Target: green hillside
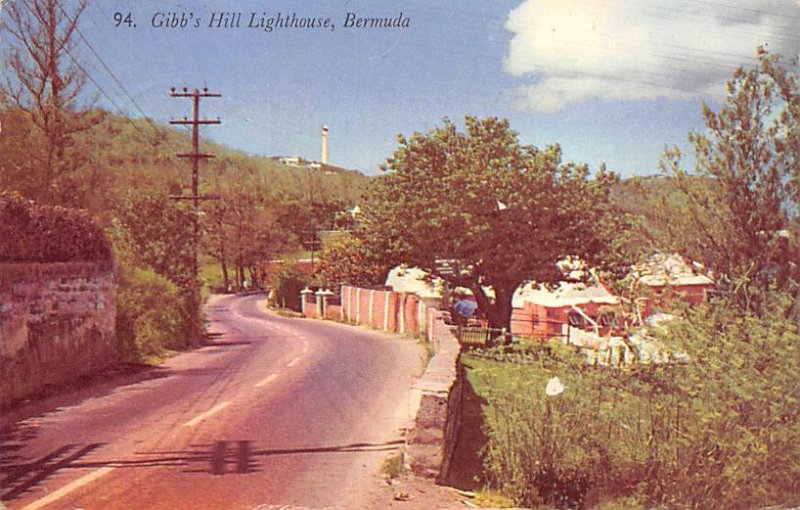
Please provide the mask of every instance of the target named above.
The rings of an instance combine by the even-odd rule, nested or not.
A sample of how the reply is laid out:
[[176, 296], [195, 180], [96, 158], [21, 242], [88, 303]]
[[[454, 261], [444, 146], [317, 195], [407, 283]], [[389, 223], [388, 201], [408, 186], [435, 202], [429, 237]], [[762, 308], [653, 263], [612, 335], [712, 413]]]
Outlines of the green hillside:
[[[188, 131], [153, 124], [143, 119], [127, 119], [102, 111], [92, 111], [95, 124], [88, 130], [75, 135], [69, 156], [77, 168], [61, 185], [65, 195], [59, 200], [42, 200], [42, 180], [38, 178], [37, 163], [31, 156], [31, 146], [38, 143], [36, 131], [25, 116], [13, 108], [0, 109], [0, 118], [3, 128], [0, 137], [0, 189], [17, 191], [30, 198], [86, 208], [102, 215], [118, 201], [118, 197], [130, 189], [144, 189], [169, 194], [187, 192], [192, 180], [188, 160], [177, 157], [176, 153], [190, 151], [191, 139]], [[218, 193], [235, 183], [255, 188], [269, 196], [326, 203], [354, 204], [370, 179], [359, 172], [330, 166], [315, 170], [285, 165], [273, 158], [255, 156], [210, 142], [203, 142], [200, 150], [212, 153], [218, 157], [202, 163], [200, 178], [203, 193]]]

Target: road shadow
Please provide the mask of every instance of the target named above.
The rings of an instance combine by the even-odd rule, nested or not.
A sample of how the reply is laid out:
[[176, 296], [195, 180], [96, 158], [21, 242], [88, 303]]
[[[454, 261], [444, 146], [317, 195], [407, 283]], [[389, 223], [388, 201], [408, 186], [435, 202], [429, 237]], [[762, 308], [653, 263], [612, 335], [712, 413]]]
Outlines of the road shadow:
[[60, 409], [79, 406], [86, 400], [104, 397], [118, 391], [134, 390], [140, 383], [170, 376], [170, 370], [153, 366], [128, 364], [120, 365], [88, 377], [83, 377], [69, 384], [44, 389], [35, 396], [2, 409], [0, 416], [0, 501], [15, 499], [59, 471], [73, 467], [100, 447], [100, 443], [88, 445], [70, 444], [56, 446], [46, 454], [36, 458], [25, 457], [23, 453], [26, 445], [36, 439], [40, 429], [36, 419], [56, 412]]
[[46, 386], [34, 395], [0, 409], [0, 441], [15, 424], [20, 421], [54, 411], [59, 408], [72, 407], [79, 404], [87, 399], [100, 397], [108, 395], [121, 387], [134, 385], [144, 382], [169, 376], [171, 371], [167, 368], [143, 364], [128, 363], [116, 365], [95, 373], [80, 377], [70, 383]]
[[486, 484], [486, 477], [480, 453], [487, 443], [488, 439], [484, 431], [485, 427], [483, 412], [483, 408], [488, 402], [476, 393], [466, 376], [462, 373], [460, 377], [464, 378], [460, 404], [461, 416], [457, 438], [452, 457], [450, 470], [443, 482], [446, 485], [467, 490], [478, 490]]
[[11, 438], [18, 442], [6, 442], [0, 449], [0, 500], [9, 501], [19, 498], [51, 477], [66, 470], [79, 470], [109, 468], [129, 469], [154, 468], [176, 469], [188, 474], [210, 474], [215, 476], [251, 474], [261, 472], [264, 461], [270, 457], [281, 456], [367, 452], [388, 452], [401, 449], [405, 441], [399, 440], [378, 443], [356, 443], [341, 445], [287, 448], [258, 448], [252, 440], [222, 440], [207, 444], [189, 446], [188, 450], [145, 452], [135, 452], [131, 458], [112, 459], [92, 458], [104, 444], [100, 443], [85, 444], [68, 444], [56, 447], [43, 456], [26, 459], [18, 455], [23, 442], [31, 437], [32, 431], [21, 426]]
[[[86, 445], [69, 444], [54, 449], [43, 456], [25, 461], [15, 452], [8, 456], [4, 455], [0, 460], [0, 500], [8, 501], [18, 498], [55, 474], [63, 470], [77, 467], [82, 462], [80, 461], [104, 445], [100, 442]], [[14, 451], [13, 447], [7, 449]]]
[[[9, 431], [18, 422], [63, 408], [77, 406], [85, 400], [106, 396], [116, 391], [125, 391], [125, 387], [132, 387], [140, 383], [173, 376], [190, 376], [207, 375], [225, 370], [223, 368], [181, 369], [137, 363], [120, 363], [104, 370], [77, 378], [73, 381], [57, 385], [48, 385], [23, 400], [17, 401], [0, 409], [0, 450]], [[227, 339], [228, 333], [211, 333], [206, 335], [206, 340], [194, 349], [196, 353], [201, 347], [213, 347], [207, 351], [211, 354], [238, 347], [252, 345], [254, 338], [246, 338], [234, 341]]]
[[260, 461], [271, 457], [282, 456], [367, 452], [385, 452], [396, 451], [403, 447], [405, 441], [399, 440], [377, 443], [355, 443], [343, 445], [287, 448], [257, 448], [253, 442], [248, 440], [237, 440], [233, 441], [217, 441], [212, 444], [197, 445], [186, 451], [137, 452], [137, 455], [148, 456], [147, 462], [153, 461], [186, 462], [185, 473], [209, 473], [214, 475], [237, 474], [245, 474], [260, 471]]

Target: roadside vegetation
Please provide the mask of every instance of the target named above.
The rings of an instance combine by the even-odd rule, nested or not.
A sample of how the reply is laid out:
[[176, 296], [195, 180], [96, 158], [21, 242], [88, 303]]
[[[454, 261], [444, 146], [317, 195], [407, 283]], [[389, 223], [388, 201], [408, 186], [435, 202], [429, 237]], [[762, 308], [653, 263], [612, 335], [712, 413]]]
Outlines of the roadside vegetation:
[[[578, 508], [650, 508], [660, 504], [670, 508], [755, 508], [784, 503], [800, 495], [800, 391], [796, 382], [798, 351], [798, 325], [784, 315], [792, 304], [784, 295], [768, 316], [742, 315], [714, 304], [692, 310], [661, 340], [671, 348], [688, 354], [691, 361], [686, 364], [635, 366], [626, 370], [587, 366], [583, 357], [557, 343], [519, 360], [505, 356], [501, 362], [482, 354], [462, 356], [469, 383], [484, 402], [482, 413], [487, 440], [482, 453], [488, 485], [513, 499], [515, 503], [533, 507]], [[564, 390], [548, 394], [548, 383], [557, 377]]]
[[[760, 48], [756, 67], [736, 71], [728, 86], [729, 97], [717, 111], [703, 105], [705, 129], [689, 136], [695, 166], [689, 170], [678, 147], [665, 151], [661, 177], [624, 182], [603, 167], [593, 174], [585, 164], [563, 161], [559, 144], [538, 147], [522, 144], [506, 119], [465, 117], [465, 130], [448, 120], [430, 132], [403, 137], [377, 179], [335, 167], [299, 168], [203, 142], [200, 150], [218, 155], [202, 166], [200, 193], [218, 195], [220, 200], [205, 204], [199, 221], [190, 207], [167, 197], [188, 194], [190, 179], [187, 163], [175, 155], [191, 145], [187, 135], [148, 120], [119, 117], [86, 101], [86, 78], [70, 53], [84, 3], [67, 12], [52, 0], [29, 0], [50, 12], [49, 21], [32, 19], [20, 1], [9, 5], [9, 76], [0, 89], [0, 123], [11, 128], [0, 137], [0, 191], [0, 205], [13, 219], [0, 225], [2, 261], [32, 260], [43, 262], [113, 257], [118, 269], [118, 335], [126, 360], [148, 362], [203, 340], [202, 283], [193, 267], [195, 250], [218, 269], [220, 289], [254, 288], [269, 283], [280, 306], [299, 309], [299, 291], [307, 284], [381, 284], [387, 268], [405, 262], [471, 291], [492, 327], [509, 328], [514, 290], [523, 283], [557, 284], [564, 276], [559, 261], [579, 258], [613, 284], [644, 254], [676, 252], [702, 265], [717, 283], [716, 294], [701, 307], [667, 310], [678, 316], [658, 338], [668, 349], [686, 354], [688, 362], [614, 369], [589, 366], [576, 353], [555, 343], [522, 355], [504, 349], [465, 355], [462, 359], [481, 423], [484, 493], [538, 508], [651, 508], [742, 509], [800, 503], [800, 385], [796, 382], [800, 350], [800, 85], [779, 59]], [[281, 255], [317, 247], [317, 230], [351, 229], [322, 249], [319, 274], [308, 277], [290, 264], [264, 279], [257, 265]], [[203, 243], [194, 247], [193, 222], [200, 221]], [[358, 217], [354, 207], [368, 188]]]
[[400, 478], [405, 472], [405, 468], [403, 462], [403, 456], [401, 452], [390, 456], [385, 459], [381, 467], [381, 471], [385, 478], [391, 480]]
[[475, 394], [469, 416], [480, 416], [484, 433], [480, 454], [484, 465], [480, 475], [489, 487], [511, 498], [517, 504], [540, 508], [648, 509], [652, 508], [747, 509], [800, 504], [800, 392], [797, 380], [800, 345], [798, 209], [800, 102], [797, 79], [782, 67], [778, 58], [762, 51], [756, 68], [738, 70], [729, 84], [730, 97], [718, 112], [704, 106], [707, 131], [690, 135], [695, 161], [695, 170], [684, 170], [680, 149], [668, 149], [663, 160], [664, 177], [617, 185], [613, 197], [640, 221], [635, 223], [643, 251], [656, 249], [680, 253], [702, 264], [716, 278], [717, 292], [702, 306], [665, 309], [677, 317], [656, 333], [666, 349], [688, 355], [685, 362], [656, 365], [633, 365], [623, 369], [585, 365], [584, 358], [557, 342], [525, 354], [515, 354], [503, 349], [462, 355], [469, 386]]

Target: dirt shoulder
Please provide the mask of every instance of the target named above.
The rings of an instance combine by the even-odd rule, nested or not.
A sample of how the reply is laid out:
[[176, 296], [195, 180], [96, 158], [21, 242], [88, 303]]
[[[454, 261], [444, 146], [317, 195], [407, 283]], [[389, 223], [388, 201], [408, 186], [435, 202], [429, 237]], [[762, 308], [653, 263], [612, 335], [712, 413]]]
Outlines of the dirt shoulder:
[[438, 510], [471, 508], [463, 502], [466, 498], [460, 495], [457, 490], [449, 487], [438, 485], [431, 480], [420, 478], [409, 474], [405, 474], [391, 480], [384, 480], [371, 495], [369, 508], [377, 510], [388, 508], [403, 510]]

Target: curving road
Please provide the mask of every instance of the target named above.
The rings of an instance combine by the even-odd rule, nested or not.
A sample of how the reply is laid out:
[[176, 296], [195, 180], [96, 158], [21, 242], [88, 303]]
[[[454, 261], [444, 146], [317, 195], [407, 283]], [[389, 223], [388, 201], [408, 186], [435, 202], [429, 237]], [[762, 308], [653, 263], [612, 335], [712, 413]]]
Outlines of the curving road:
[[261, 505], [290, 505], [335, 508], [368, 508], [375, 505], [371, 490], [376, 487], [381, 463], [403, 444], [401, 429], [412, 409], [411, 384], [422, 368], [422, 348], [413, 342], [333, 323], [283, 318], [263, 311], [258, 297], [214, 296], [207, 308], [214, 340], [206, 347], [174, 357], [160, 368], [104, 384], [44, 405], [17, 422], [9, 418], [0, 438], [0, 501], [11, 509], [251, 509]]

